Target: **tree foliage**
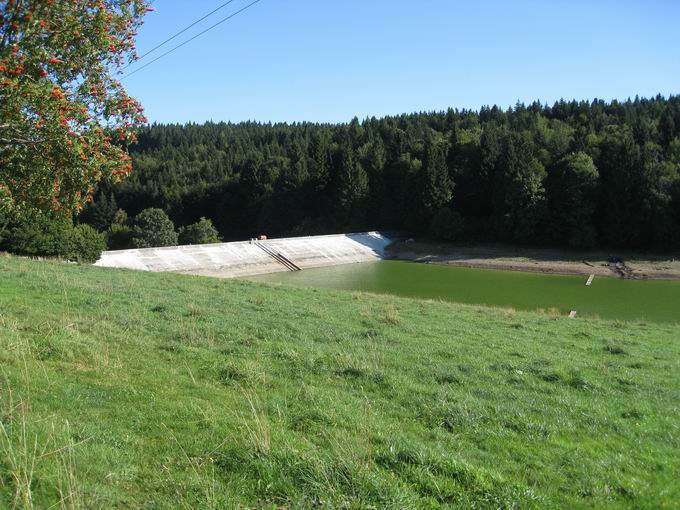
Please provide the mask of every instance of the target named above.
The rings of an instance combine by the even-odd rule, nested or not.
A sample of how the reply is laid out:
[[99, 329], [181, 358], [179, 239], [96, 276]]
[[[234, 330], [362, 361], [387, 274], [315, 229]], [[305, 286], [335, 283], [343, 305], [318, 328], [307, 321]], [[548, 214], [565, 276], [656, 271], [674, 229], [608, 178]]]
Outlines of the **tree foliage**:
[[596, 234], [594, 226], [595, 214], [595, 206], [597, 202], [597, 193], [599, 189], [599, 174], [591, 157], [583, 151], [567, 155], [556, 164], [554, 169], [548, 177], [547, 183], [550, 200], [550, 216], [552, 228], [551, 235], [554, 242], [576, 248], [593, 247], [596, 242]]
[[669, 250], [680, 246], [680, 97], [659, 97], [621, 102], [594, 101], [521, 104], [506, 110], [486, 106], [479, 111], [453, 110], [369, 119], [342, 124], [315, 124], [207, 123], [203, 125], [155, 125], [141, 130], [138, 144], [132, 150], [136, 171], [119, 186], [102, 186], [92, 207], [112, 202], [134, 215], [148, 207], [162, 208], [179, 227], [193, 224], [203, 217], [210, 219], [226, 240], [249, 238], [256, 234], [285, 235], [379, 228], [471, 240], [491, 240], [576, 247], [601, 246]]
[[519, 134], [513, 131], [506, 139], [505, 149], [500, 160], [498, 177], [496, 181], [495, 193], [497, 198], [496, 209], [496, 219], [499, 223], [497, 228], [501, 238], [526, 243], [535, 239], [539, 223], [543, 217], [545, 201], [545, 192], [543, 184], [546, 174], [544, 167], [536, 156], [536, 150], [528, 133]]
[[125, 146], [135, 141], [134, 129], [145, 121], [140, 104], [128, 95], [113, 73], [134, 57], [134, 36], [148, 5], [146, 0], [9, 0], [0, 3], [0, 202], [17, 210], [14, 214], [21, 214], [28, 209], [66, 216], [83, 208], [101, 179], [120, 180], [131, 171], [132, 165]]
[[445, 148], [444, 144], [435, 140], [431, 137], [428, 137], [425, 143], [423, 159], [423, 165], [419, 173], [419, 201], [418, 205], [420, 210], [426, 218], [426, 221], [430, 221], [435, 214], [447, 205], [448, 205], [452, 198], [452, 183], [449, 177], [449, 172], [446, 162]]
[[218, 230], [213, 225], [211, 220], [202, 217], [199, 221], [193, 224], [180, 228], [178, 235], [179, 244], [184, 245], [192, 245], [216, 243], [220, 242]]
[[74, 225], [69, 218], [57, 218], [38, 212], [34, 212], [29, 216], [23, 214], [21, 218], [13, 217], [7, 222], [8, 235], [0, 239], [0, 248], [15, 253], [31, 256], [59, 257], [77, 262], [94, 262], [99, 259], [101, 252], [106, 249], [106, 240], [104, 235], [88, 225]]
[[356, 160], [353, 149], [347, 143], [341, 150], [339, 156], [340, 162], [338, 170], [338, 217], [342, 219], [343, 224], [351, 226], [362, 224], [365, 220], [366, 204], [366, 200], [368, 196], [368, 177], [360, 162]]
[[178, 244], [178, 237], [173, 224], [163, 210], [155, 208], [148, 208], [139, 213], [134, 219], [132, 231], [132, 243], [134, 247], [141, 248], [173, 246]]
[[69, 219], [63, 218], [55, 219], [40, 213], [33, 213], [30, 218], [25, 216], [20, 220], [15, 219], [11, 220], [10, 234], [3, 245], [3, 249], [17, 254], [32, 256], [61, 257], [67, 257], [71, 250], [70, 242], [73, 225]]
[[132, 247], [133, 231], [127, 214], [124, 210], [120, 209], [115, 214], [112, 224], [108, 228], [105, 233], [108, 248], [111, 250], [117, 250], [126, 249]]
[[86, 224], [79, 224], [74, 227], [71, 234], [71, 244], [69, 258], [77, 262], [84, 263], [94, 263], [99, 259], [102, 251], [106, 250], [107, 246], [107, 242], [104, 234], [99, 232], [92, 227]]

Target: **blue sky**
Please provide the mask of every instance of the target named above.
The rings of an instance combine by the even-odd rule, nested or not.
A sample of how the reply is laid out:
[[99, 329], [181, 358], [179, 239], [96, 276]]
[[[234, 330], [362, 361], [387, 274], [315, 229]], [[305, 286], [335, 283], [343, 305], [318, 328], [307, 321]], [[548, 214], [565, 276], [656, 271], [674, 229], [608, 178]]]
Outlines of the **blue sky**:
[[[124, 81], [131, 94], [142, 101], [151, 122], [258, 121], [309, 121], [330, 122], [452, 107], [478, 109], [481, 105], [496, 104], [506, 107], [520, 101], [569, 99], [618, 98], [680, 93], [680, 1], [573, 0], [515, 1], [399, 0], [261, 0], [258, 4]], [[138, 36], [138, 47], [141, 54], [223, 3], [225, 0], [157, 0]], [[236, 0], [231, 4], [131, 68], [128, 72], [252, 1]]]

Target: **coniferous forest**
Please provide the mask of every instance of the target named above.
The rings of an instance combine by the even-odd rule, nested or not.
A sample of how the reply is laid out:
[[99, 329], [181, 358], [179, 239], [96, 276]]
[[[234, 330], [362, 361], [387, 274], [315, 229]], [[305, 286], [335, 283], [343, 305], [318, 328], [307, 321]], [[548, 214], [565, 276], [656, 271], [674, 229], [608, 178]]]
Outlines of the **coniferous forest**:
[[211, 220], [224, 240], [244, 239], [263, 232], [271, 236], [312, 234], [373, 229], [396, 230], [443, 240], [492, 241], [578, 248], [598, 246], [663, 251], [680, 247], [680, 96], [624, 101], [560, 101], [551, 106], [535, 103], [504, 110], [497, 107], [411, 114], [337, 124], [208, 123], [201, 125], [153, 125], [142, 130], [133, 151], [134, 173], [120, 185], [103, 185], [80, 219], [105, 232], [125, 210], [129, 218], [150, 207], [164, 210], [177, 227], [193, 224], [203, 217]]

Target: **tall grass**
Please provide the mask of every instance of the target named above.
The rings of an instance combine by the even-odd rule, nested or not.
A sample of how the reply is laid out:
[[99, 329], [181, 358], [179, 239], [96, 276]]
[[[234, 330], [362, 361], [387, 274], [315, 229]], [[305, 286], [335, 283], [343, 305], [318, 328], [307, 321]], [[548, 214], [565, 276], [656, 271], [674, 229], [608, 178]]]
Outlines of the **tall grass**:
[[0, 508], [30, 509], [129, 508], [391, 508], [672, 508], [679, 499], [680, 444], [677, 440], [677, 403], [680, 399], [680, 327], [666, 324], [562, 318], [558, 316], [335, 291], [297, 289], [168, 274], [149, 274], [16, 259], [0, 259]]
[[26, 397], [17, 398], [6, 378], [0, 390], [0, 461], [9, 477], [0, 478], [0, 486], [9, 493], [13, 493], [11, 500], [11, 508], [28, 510], [34, 508], [33, 490], [36, 471], [45, 463], [55, 468], [55, 477], [51, 484], [59, 496], [56, 502], [50, 506], [71, 510], [84, 508], [82, 494], [79, 488], [75, 455], [76, 444], [71, 436], [68, 421], [59, 427], [54, 419], [31, 420], [30, 399]]

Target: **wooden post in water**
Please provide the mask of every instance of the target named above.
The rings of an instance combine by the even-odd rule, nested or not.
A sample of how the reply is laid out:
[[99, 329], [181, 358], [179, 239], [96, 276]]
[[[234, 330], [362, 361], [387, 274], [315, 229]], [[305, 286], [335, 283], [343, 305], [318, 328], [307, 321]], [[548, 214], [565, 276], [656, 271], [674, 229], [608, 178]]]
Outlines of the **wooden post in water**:
[[588, 279], [586, 283], [586, 286], [591, 286], [595, 276], [594, 274], [591, 274]]

